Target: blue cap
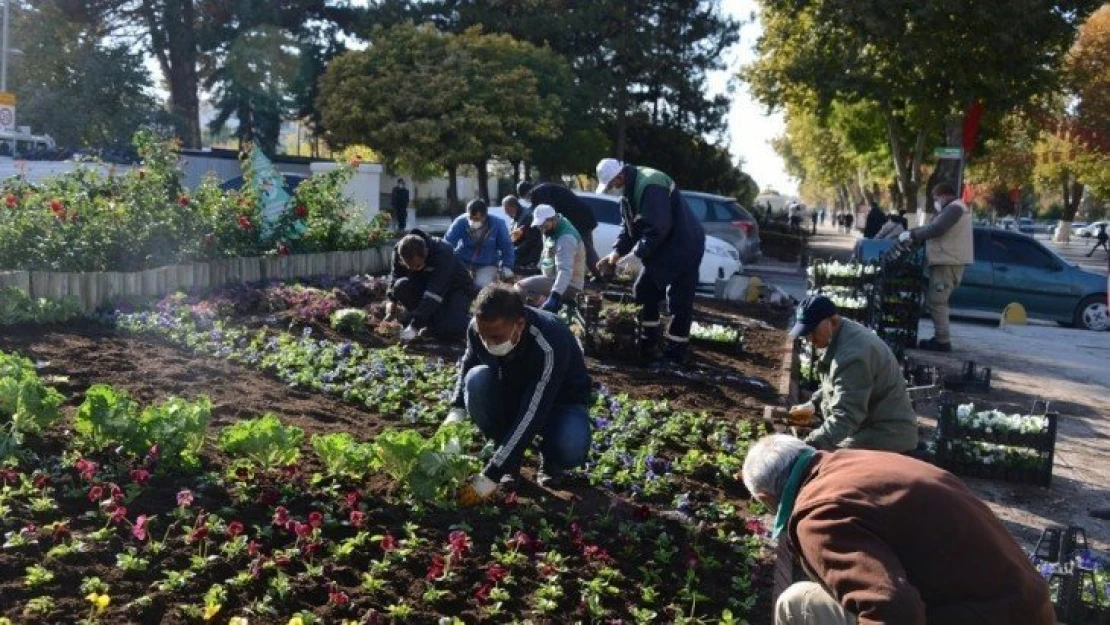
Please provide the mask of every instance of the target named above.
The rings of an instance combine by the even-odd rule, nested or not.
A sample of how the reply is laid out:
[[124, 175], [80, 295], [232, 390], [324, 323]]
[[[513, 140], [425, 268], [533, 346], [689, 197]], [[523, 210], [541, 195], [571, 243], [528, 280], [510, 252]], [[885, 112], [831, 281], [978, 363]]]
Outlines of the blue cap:
[[808, 297], [797, 306], [795, 317], [795, 323], [789, 334], [793, 338], [808, 336], [822, 321], [838, 314], [838, 310], [831, 300], [824, 296], [817, 295]]

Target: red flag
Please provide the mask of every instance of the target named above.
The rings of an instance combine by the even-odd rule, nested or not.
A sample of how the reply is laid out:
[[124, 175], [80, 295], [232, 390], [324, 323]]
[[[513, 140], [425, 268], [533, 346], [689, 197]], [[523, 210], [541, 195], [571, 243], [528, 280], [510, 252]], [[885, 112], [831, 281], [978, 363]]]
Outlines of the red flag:
[[970, 154], [975, 146], [979, 129], [981, 116], [983, 111], [983, 103], [977, 99], [970, 105], [965, 113], [962, 132], [963, 136], [963, 148], [966, 159]]

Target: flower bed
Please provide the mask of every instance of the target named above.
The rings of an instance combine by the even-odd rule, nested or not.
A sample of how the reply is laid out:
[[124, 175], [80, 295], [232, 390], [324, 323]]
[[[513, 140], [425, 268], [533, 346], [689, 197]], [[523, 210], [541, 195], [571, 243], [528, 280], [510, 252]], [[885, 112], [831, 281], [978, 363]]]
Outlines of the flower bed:
[[[1, 340], [44, 358], [42, 384], [58, 383], [67, 397], [61, 420], [26, 438], [25, 455], [15, 455], [0, 474], [0, 529], [9, 541], [0, 585], [5, 601], [0, 614], [19, 622], [253, 622], [536, 622], [768, 622], [770, 580], [761, 527], [735, 476], [749, 444], [762, 431], [746, 420], [675, 409], [656, 397], [637, 398], [599, 387], [594, 411], [596, 448], [577, 485], [555, 494], [520, 481], [493, 507], [457, 510], [447, 493], [474, 465], [443, 470], [430, 486], [426, 468], [436, 469], [442, 452], [481, 457], [482, 445], [461, 432], [433, 441], [431, 424], [442, 418], [454, 368], [433, 359], [305, 334], [237, 327], [211, 301], [173, 297], [153, 311], [121, 313], [115, 318], [124, 334], [89, 326], [76, 331], [33, 331]], [[210, 415], [201, 451], [183, 456], [158, 435], [184, 441]], [[185, 388], [204, 388], [212, 399], [169, 400]], [[319, 415], [336, 415], [340, 422], [304, 416], [305, 402], [320, 402]], [[339, 409], [324, 393], [365, 407], [364, 411]], [[170, 414], [184, 415], [174, 433], [164, 429]], [[141, 435], [128, 429], [135, 422], [150, 424]], [[253, 367], [286, 381], [278, 385]], [[71, 438], [62, 428], [87, 433]], [[194, 355], [167, 346], [185, 345]]]

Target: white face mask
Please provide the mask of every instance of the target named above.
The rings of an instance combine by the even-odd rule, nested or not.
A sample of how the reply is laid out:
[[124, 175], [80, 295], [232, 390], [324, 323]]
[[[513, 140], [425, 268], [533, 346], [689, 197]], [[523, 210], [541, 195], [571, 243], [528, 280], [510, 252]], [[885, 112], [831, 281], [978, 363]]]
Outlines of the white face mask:
[[944, 202], [938, 199], [934, 201], [934, 206], [936, 211], [939, 212], [944, 208], [945, 204]]
[[520, 339], [519, 335], [516, 341], [511, 340], [495, 345], [490, 345], [483, 340], [483, 345], [492, 356], [499, 357], [503, 357], [509, 354], [513, 350]]
[[469, 227], [474, 230], [480, 229], [483, 225], [483, 221], [478, 220], [468, 219]]

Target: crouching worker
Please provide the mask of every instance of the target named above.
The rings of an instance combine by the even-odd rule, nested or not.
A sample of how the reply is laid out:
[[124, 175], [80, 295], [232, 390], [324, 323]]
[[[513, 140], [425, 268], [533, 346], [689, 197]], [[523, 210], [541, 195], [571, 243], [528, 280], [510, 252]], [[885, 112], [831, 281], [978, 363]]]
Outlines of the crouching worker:
[[572, 301], [583, 289], [585, 280], [587, 251], [580, 235], [567, 218], [558, 214], [552, 206], [544, 204], [535, 208], [532, 225], [543, 233], [544, 244], [540, 262], [541, 275], [527, 278], [519, 282], [518, 286], [530, 303], [542, 301], [541, 309], [557, 314], [565, 302]]
[[408, 323], [399, 336], [402, 341], [410, 341], [420, 334], [429, 335], [441, 341], [455, 341], [465, 334], [469, 318], [468, 309], [476, 290], [470, 275], [448, 244], [419, 230], [414, 230], [399, 241], [394, 250], [389, 290], [387, 294], [386, 320]]
[[806, 438], [806, 442], [819, 449], [833, 449], [840, 447], [906, 452], [916, 449], [918, 442], [916, 415], [907, 391], [901, 368], [889, 346], [873, 332], [852, 320], [841, 318], [834, 303], [825, 296], [811, 296], [798, 305], [792, 338], [803, 337], [822, 353], [814, 364], [821, 385], [808, 402], [791, 408], [791, 418], [802, 422], [812, 416], [819, 405], [825, 422]]
[[536, 482], [551, 489], [561, 483], [564, 470], [582, 465], [586, 460], [591, 441], [588, 408], [591, 392], [591, 382], [579, 345], [565, 323], [553, 314], [527, 307], [521, 294], [514, 286], [495, 284], [482, 289], [474, 304], [474, 318], [467, 331], [467, 348], [460, 362], [452, 408], [445, 422], [459, 421], [469, 416], [482, 433], [495, 443], [495, 454], [481, 473], [472, 477], [459, 491], [459, 502], [464, 505], [475, 505], [495, 494], [500, 484], [516, 479], [524, 452], [537, 435], [543, 439], [539, 446], [542, 464]]
[[929, 464], [902, 455], [864, 450], [818, 451], [794, 437], [779, 434], [763, 438], [751, 448], [743, 464], [743, 481], [752, 494], [776, 513], [773, 537], [790, 543], [810, 581], [791, 584], [776, 601], [774, 619], [776, 625], [934, 624], [1025, 625], [1054, 625], [1055, 619], [1047, 585], [1002, 522], [956, 477]]

